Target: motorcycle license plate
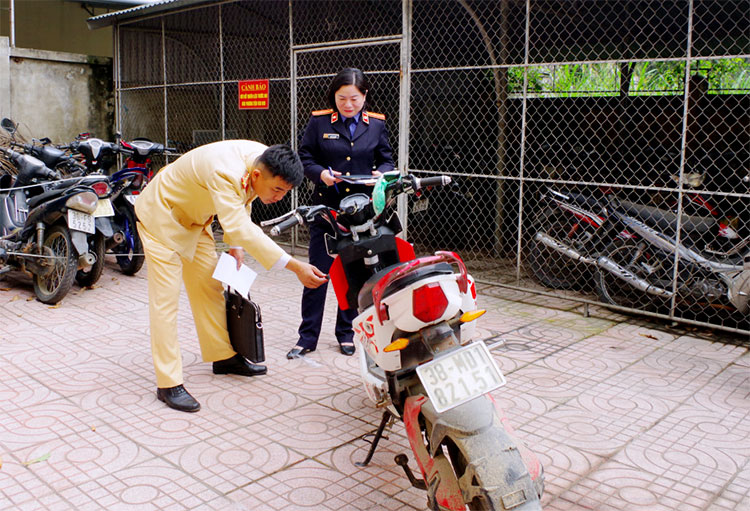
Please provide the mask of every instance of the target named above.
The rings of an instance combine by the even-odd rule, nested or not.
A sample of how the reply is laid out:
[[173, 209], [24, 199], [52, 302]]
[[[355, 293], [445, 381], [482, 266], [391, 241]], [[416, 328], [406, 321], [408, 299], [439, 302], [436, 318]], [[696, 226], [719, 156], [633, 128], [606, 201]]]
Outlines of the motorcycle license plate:
[[474, 342], [423, 365], [417, 367], [416, 371], [435, 409], [439, 413], [444, 412], [502, 386], [506, 383], [505, 379], [485, 344], [481, 342]]
[[126, 194], [125, 197], [126, 200], [133, 205], [135, 205], [136, 200], [138, 197], [138, 195], [134, 195]]
[[95, 234], [95, 220], [93, 215], [80, 212], [72, 209], [68, 209], [68, 225], [70, 229], [81, 231], [91, 234]]
[[106, 198], [104, 199], [98, 199], [97, 207], [93, 214], [93, 217], [105, 217], [114, 216], [114, 210], [110, 198]]

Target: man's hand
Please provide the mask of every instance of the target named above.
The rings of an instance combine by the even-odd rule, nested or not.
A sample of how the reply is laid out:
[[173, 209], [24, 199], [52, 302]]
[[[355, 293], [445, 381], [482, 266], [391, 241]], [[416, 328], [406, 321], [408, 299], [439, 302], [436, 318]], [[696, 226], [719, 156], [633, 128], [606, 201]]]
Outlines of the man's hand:
[[244, 260], [245, 250], [241, 247], [230, 247], [228, 250], [229, 255], [235, 258], [237, 262], [237, 270], [240, 270]]
[[301, 283], [308, 288], [316, 288], [328, 281], [327, 276], [316, 267], [308, 263], [302, 262], [295, 259], [292, 257], [285, 267], [294, 272]]

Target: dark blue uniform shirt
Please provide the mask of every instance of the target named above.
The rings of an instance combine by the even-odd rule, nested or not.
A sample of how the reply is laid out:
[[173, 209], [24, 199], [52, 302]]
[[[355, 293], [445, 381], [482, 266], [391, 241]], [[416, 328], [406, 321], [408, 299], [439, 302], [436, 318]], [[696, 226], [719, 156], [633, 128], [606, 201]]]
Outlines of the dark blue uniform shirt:
[[372, 194], [372, 186], [362, 186], [341, 182], [334, 186], [328, 187], [320, 178], [321, 172], [330, 168], [345, 175], [353, 175], [372, 174], [373, 170], [385, 172], [395, 169], [392, 152], [383, 115], [363, 111], [352, 136], [345, 125], [343, 117], [333, 110], [314, 111], [305, 131], [299, 151], [305, 174], [315, 185], [313, 202], [336, 208], [343, 197], [356, 193]]

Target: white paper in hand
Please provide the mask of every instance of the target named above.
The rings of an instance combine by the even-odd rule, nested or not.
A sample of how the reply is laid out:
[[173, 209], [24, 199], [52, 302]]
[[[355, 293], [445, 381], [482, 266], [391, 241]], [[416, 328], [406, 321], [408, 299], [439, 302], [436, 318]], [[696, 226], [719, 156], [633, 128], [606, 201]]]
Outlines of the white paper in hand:
[[258, 274], [243, 263], [238, 271], [237, 268], [237, 262], [235, 258], [226, 253], [222, 253], [219, 258], [217, 265], [213, 274], [213, 278], [220, 281], [236, 290], [242, 296], [248, 296], [249, 291], [257, 275]]

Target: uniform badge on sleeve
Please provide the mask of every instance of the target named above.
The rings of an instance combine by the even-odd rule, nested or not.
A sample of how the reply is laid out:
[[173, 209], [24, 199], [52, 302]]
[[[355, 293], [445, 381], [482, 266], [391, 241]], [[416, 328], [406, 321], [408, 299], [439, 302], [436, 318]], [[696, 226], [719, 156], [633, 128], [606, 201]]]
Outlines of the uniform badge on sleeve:
[[340, 137], [341, 136], [337, 133], [324, 133], [323, 135], [323, 139], [339, 139]]
[[243, 189], [243, 190], [247, 191], [249, 183], [250, 177], [250, 171], [248, 170], [247, 169], [241, 180], [241, 185]]

